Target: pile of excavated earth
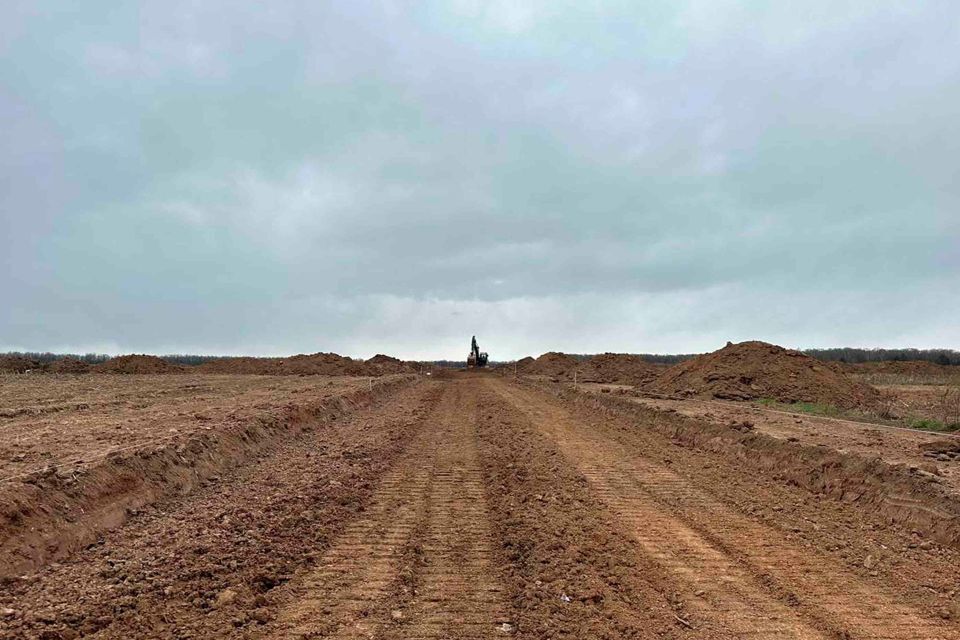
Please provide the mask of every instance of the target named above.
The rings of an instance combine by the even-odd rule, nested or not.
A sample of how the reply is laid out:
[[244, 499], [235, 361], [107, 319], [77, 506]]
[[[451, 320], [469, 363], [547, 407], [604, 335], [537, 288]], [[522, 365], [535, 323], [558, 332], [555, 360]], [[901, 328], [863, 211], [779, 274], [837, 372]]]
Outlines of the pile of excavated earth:
[[688, 360], [672, 367], [650, 384], [646, 385], [645, 390], [670, 395], [710, 397], [733, 400], [749, 400], [767, 398], [786, 403], [805, 402], [821, 403], [846, 408], [872, 408], [881, 401], [878, 389], [852, 379], [832, 364], [823, 362], [797, 351], [758, 341], [729, 344], [718, 351]]
[[99, 364], [92, 368], [95, 373], [136, 374], [149, 374], [174, 373], [183, 371], [184, 367], [172, 364], [163, 359], [156, 356], [135, 354], [116, 357]]
[[566, 354], [557, 352], [548, 352], [535, 359], [528, 357], [517, 361], [516, 370], [519, 374], [534, 376], [545, 376], [558, 379], [573, 380], [575, 376], [581, 382], [609, 383], [639, 386], [651, 381], [663, 372], [664, 367], [648, 362], [638, 355], [628, 354], [605, 353], [582, 359]]
[[30, 371], [42, 369], [42, 364], [37, 361], [20, 356], [0, 356], [0, 372], [5, 373], [24, 373]]
[[87, 373], [91, 368], [89, 364], [76, 358], [69, 357], [65, 357], [48, 364], [44, 370], [51, 373], [70, 374]]
[[519, 374], [535, 376], [547, 376], [555, 378], [573, 379], [574, 373], [578, 368], [580, 361], [571, 355], [557, 352], [548, 352], [535, 359], [531, 358], [524, 358], [516, 363], [516, 370]]
[[298, 355], [286, 358], [256, 358], [248, 357], [222, 358], [204, 363], [196, 367], [197, 372], [208, 373], [275, 375], [319, 375], [334, 376], [341, 375], [364, 376], [377, 376], [398, 373], [406, 373], [414, 371], [413, 366], [390, 356], [379, 354], [365, 361], [358, 360], [332, 353], [318, 353], [310, 355]]
[[644, 392], [668, 396], [697, 397], [737, 400], [769, 399], [786, 403], [807, 402], [829, 404], [837, 407], [867, 409], [876, 408], [882, 400], [878, 389], [850, 377], [838, 364], [823, 362], [797, 351], [758, 341], [728, 345], [715, 352], [699, 356], [669, 367], [652, 363], [637, 355], [605, 353], [582, 360], [568, 354], [549, 352], [535, 359], [527, 358], [517, 361], [516, 370], [520, 375], [549, 377], [554, 380], [572, 381], [576, 375], [578, 381], [630, 385]]
[[584, 382], [597, 382], [623, 384], [637, 386], [645, 385], [660, 376], [667, 369], [662, 365], [658, 365], [644, 360], [641, 356], [630, 354], [603, 353], [592, 357], [581, 363], [578, 370], [579, 376]]

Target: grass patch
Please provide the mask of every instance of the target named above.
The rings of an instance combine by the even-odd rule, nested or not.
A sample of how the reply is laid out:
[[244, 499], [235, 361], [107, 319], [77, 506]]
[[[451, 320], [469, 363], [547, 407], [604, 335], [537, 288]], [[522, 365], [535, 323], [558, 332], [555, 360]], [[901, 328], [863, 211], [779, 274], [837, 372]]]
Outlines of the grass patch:
[[931, 431], [948, 432], [953, 432], [960, 431], [960, 423], [946, 424], [940, 420], [924, 418], [925, 419], [910, 419], [907, 425], [911, 428]]

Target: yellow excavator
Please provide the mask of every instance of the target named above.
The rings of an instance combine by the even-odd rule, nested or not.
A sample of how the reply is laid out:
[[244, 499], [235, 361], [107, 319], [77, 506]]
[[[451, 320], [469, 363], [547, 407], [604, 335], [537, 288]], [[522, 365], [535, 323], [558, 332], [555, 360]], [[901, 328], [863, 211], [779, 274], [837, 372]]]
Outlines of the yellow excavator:
[[479, 368], [486, 367], [488, 359], [488, 354], [479, 350], [478, 344], [475, 336], [472, 337], [471, 350], [467, 360], [467, 368]]

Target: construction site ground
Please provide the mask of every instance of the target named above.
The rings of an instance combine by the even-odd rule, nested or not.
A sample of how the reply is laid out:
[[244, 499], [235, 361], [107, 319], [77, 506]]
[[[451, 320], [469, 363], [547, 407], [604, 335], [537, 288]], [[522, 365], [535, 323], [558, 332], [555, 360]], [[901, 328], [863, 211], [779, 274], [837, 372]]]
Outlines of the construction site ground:
[[[0, 638], [535, 638], [825, 638], [944, 639], [960, 637], [960, 552], [927, 535], [924, 527], [951, 514], [938, 512], [913, 527], [852, 499], [834, 499], [764, 470], [744, 442], [727, 451], [719, 440], [705, 449], [664, 431], [660, 410], [631, 414], [535, 383], [468, 371], [439, 377], [347, 382], [349, 390], [316, 378], [260, 379], [259, 386], [288, 385], [229, 421], [231, 403], [209, 390], [207, 401], [175, 388], [169, 395], [195, 422], [225, 434], [245, 424], [236, 442], [227, 437], [192, 442], [150, 469], [153, 490], [120, 520], [87, 522], [85, 545], [58, 554], [37, 548], [30, 534], [57, 547], [56, 532], [82, 539], [72, 528], [88, 521], [65, 503], [92, 497], [78, 489], [104, 468], [73, 479], [32, 477], [26, 497], [45, 508], [6, 521], [5, 554], [23, 556], [0, 567], [34, 566], [0, 576]], [[847, 425], [808, 427], [783, 417], [810, 439]], [[188, 478], [167, 487], [160, 481], [164, 468]], [[898, 431], [881, 431], [887, 448], [899, 449]], [[21, 524], [45, 516], [50, 534]], [[339, 398], [293, 399], [329, 389]], [[19, 492], [23, 479], [12, 479], [0, 491]], [[252, 382], [237, 394], [253, 399], [259, 387]], [[767, 426], [748, 408], [736, 415]], [[701, 422], [685, 417], [684, 429], [696, 429]], [[907, 498], [926, 509], [922, 492]], [[215, 451], [230, 464], [213, 465]], [[271, 408], [282, 395], [284, 412]], [[48, 492], [61, 503], [42, 503]], [[858, 431], [850, 441], [873, 437]]]
[[912, 465], [931, 469], [935, 467], [942, 484], [960, 494], [960, 461], [940, 460], [927, 452], [922, 446], [943, 441], [949, 434], [802, 413], [724, 400], [691, 398], [675, 399], [628, 395], [632, 387], [587, 383], [579, 386], [580, 390], [589, 393], [615, 393], [622, 389], [628, 393], [627, 399], [643, 406], [703, 420], [720, 425], [735, 424], [747, 420], [756, 431], [781, 439], [821, 446], [866, 457], [878, 457], [892, 464]]

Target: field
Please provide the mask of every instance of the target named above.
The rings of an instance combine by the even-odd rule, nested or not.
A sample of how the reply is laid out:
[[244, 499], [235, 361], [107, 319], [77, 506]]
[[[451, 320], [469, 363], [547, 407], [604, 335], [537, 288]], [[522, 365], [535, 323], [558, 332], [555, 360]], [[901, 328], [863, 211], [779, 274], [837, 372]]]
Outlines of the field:
[[643, 393], [647, 375], [635, 375], [636, 384], [581, 382], [558, 369], [546, 376], [502, 371], [356, 377], [173, 374], [0, 376], [0, 537], [0, 638], [838, 638], [960, 638], [960, 448], [951, 436], [779, 409], [753, 401]]

